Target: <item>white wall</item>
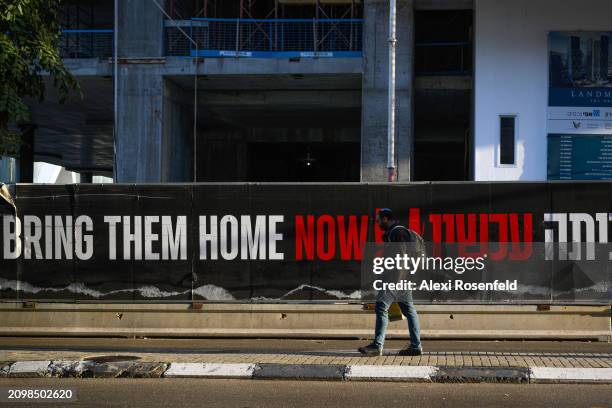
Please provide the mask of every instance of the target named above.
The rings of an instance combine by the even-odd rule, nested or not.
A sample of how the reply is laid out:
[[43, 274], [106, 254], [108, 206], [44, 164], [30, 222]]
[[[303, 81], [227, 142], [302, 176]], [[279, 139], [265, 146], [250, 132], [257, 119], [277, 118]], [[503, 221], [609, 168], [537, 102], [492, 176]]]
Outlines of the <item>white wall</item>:
[[58, 166], [50, 163], [42, 162], [34, 162], [34, 170], [33, 181], [34, 183], [53, 184], [68, 184], [79, 183], [80, 179], [80, 174], [66, 170], [64, 167]]
[[[548, 89], [548, 52], [547, 37], [549, 31], [612, 31], [612, 0], [475, 0], [475, 130], [475, 180], [525, 180], [529, 181], [546, 180], [547, 151], [546, 124]], [[516, 154], [517, 162], [516, 167], [501, 167], [496, 165], [499, 136], [499, 115], [518, 114]]]

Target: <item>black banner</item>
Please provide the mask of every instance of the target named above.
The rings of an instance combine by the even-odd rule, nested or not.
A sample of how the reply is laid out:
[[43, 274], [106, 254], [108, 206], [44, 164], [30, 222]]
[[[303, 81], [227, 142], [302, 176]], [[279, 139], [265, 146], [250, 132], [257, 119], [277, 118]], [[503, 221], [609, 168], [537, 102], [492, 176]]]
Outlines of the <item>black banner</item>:
[[[360, 269], [365, 243], [380, 241], [382, 232], [375, 222], [376, 210], [387, 206], [392, 209], [400, 222], [421, 234], [428, 243], [509, 243], [502, 248], [484, 250], [489, 258], [499, 262], [488, 271], [488, 278], [508, 279], [518, 262], [524, 262], [517, 291], [474, 296], [466, 292], [414, 292], [417, 303], [514, 303], [607, 304], [611, 302], [610, 272], [611, 254], [606, 250], [612, 221], [612, 182], [486, 183], [460, 183], [362, 184], [284, 184], [44, 185], [11, 185], [16, 211], [9, 205], [0, 206], [0, 300], [114, 301], [185, 302], [199, 301], [246, 302], [331, 301], [360, 301]], [[589, 254], [558, 247], [574, 241], [599, 245], [593, 263], [596, 273], [584, 270]], [[556, 258], [542, 259], [545, 244], [555, 244]], [[513, 268], [504, 268], [504, 262], [514, 262]]]

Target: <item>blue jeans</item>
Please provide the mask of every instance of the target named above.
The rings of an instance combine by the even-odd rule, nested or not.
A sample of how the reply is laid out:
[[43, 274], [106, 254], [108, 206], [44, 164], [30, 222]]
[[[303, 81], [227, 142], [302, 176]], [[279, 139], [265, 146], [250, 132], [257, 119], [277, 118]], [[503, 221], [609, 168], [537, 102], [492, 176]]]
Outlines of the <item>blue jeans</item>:
[[398, 302], [403, 315], [407, 317], [408, 328], [410, 336], [410, 343], [411, 347], [421, 349], [419, 317], [412, 301], [412, 296], [410, 292], [406, 291], [382, 291], [378, 293], [375, 308], [376, 315], [375, 336], [373, 343], [380, 348], [383, 348], [388, 324], [388, 309], [393, 302]]

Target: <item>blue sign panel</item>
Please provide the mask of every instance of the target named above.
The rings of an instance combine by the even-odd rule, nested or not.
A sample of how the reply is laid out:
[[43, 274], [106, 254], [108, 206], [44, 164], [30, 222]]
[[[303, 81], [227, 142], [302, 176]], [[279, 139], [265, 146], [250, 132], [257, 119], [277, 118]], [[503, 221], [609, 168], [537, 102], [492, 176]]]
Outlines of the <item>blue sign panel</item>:
[[577, 135], [549, 134], [548, 139], [548, 180], [612, 180], [612, 135]]
[[549, 37], [549, 93], [547, 125], [548, 129], [548, 180], [612, 180], [612, 32], [550, 32]]
[[596, 107], [612, 107], [612, 32], [552, 32], [549, 36], [549, 106]]
[[228, 57], [239, 57], [262, 58], [361, 58], [363, 54], [362, 51], [320, 51], [316, 52], [310, 51], [245, 51], [225, 50], [197, 50], [191, 50], [191, 57], [197, 57], [217, 58]]
[[612, 107], [612, 88], [549, 88], [549, 106], [593, 107], [594, 106], [605, 107]]

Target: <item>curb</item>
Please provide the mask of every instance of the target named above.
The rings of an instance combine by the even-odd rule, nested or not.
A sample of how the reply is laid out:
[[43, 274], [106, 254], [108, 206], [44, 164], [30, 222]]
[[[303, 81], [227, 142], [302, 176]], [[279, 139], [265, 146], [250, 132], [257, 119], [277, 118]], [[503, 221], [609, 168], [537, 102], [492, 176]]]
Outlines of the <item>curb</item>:
[[435, 382], [476, 382], [521, 383], [530, 383], [530, 368], [526, 367], [461, 367], [451, 366], [453, 367], [442, 367], [430, 378]]
[[430, 382], [432, 377], [435, 376], [439, 369], [438, 367], [430, 366], [392, 366], [370, 365], [351, 365], [347, 367], [345, 379], [347, 380], [366, 381], [370, 380], [379, 381], [411, 381], [420, 382], [418, 381]]
[[190, 378], [197, 377], [224, 378], [252, 378], [256, 364], [231, 364], [187, 363], [171, 363], [166, 371], [160, 374], [159, 377], [173, 378], [182, 377], [186, 377]]
[[336, 381], [402, 381], [448, 383], [502, 382], [507, 383], [612, 383], [612, 368], [506, 367], [439, 366], [363, 365], [305, 364], [274, 364], [252, 363], [231, 364], [213, 363], [177, 363], [121, 361], [115, 362], [73, 361], [26, 360], [14, 362], [0, 362], [0, 378], [38, 378], [43, 377], [70, 378], [197, 378], [307, 380]]
[[254, 379], [279, 379], [302, 380], [317, 380], [332, 381], [337, 380], [341, 381], [345, 379], [345, 375], [348, 366], [344, 365], [324, 364], [325, 365], [311, 364], [257, 364], [253, 376]]

